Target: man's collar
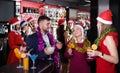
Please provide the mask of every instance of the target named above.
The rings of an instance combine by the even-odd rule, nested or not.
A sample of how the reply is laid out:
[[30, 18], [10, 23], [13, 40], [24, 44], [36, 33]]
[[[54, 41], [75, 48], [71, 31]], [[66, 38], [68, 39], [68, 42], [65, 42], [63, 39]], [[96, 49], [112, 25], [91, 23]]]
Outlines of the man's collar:
[[47, 35], [49, 33], [45, 33], [41, 31], [42, 35]]

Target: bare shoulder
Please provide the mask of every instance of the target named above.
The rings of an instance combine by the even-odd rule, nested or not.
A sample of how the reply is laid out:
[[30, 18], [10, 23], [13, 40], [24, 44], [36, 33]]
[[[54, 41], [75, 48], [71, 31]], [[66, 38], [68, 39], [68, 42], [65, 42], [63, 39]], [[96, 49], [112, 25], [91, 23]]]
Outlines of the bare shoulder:
[[106, 39], [105, 37], [104, 43], [105, 45], [110, 47], [111, 46], [115, 45], [115, 41], [114, 41], [112, 36], [106, 36]]

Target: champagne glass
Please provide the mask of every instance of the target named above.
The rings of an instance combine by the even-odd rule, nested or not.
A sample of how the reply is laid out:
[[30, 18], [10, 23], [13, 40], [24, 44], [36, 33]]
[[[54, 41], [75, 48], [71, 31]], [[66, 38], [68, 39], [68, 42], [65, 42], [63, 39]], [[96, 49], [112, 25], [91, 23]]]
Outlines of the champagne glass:
[[32, 59], [33, 64], [31, 68], [32, 69], [36, 69], [35, 64], [35, 60], [37, 59], [38, 55], [34, 54], [30, 56], [31, 61]]

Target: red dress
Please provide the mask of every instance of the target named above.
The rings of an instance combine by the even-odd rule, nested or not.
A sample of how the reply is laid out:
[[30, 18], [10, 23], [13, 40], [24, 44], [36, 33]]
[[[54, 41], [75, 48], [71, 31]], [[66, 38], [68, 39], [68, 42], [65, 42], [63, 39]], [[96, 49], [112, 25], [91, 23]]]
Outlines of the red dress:
[[[96, 73], [116, 73], [115, 66], [115, 64], [109, 62], [104, 60], [105, 59], [103, 59], [99, 57], [97, 57], [96, 62]], [[98, 47], [99, 49], [98, 50], [108, 55], [110, 55], [110, 53], [107, 48], [103, 43], [104, 39], [105, 41], [106, 36], [108, 36], [108, 35], [113, 37], [113, 41], [114, 40], [117, 47], [118, 47], [118, 36], [117, 32], [111, 32], [109, 33], [100, 40], [100, 43]]]
[[20, 44], [21, 45], [25, 46], [26, 45], [22, 39], [22, 38], [21, 34], [15, 31], [11, 31], [8, 35], [8, 43], [10, 48], [10, 52], [8, 57], [7, 64], [13, 63], [18, 61], [17, 57], [15, 56], [14, 49], [16, 48], [20, 48]]

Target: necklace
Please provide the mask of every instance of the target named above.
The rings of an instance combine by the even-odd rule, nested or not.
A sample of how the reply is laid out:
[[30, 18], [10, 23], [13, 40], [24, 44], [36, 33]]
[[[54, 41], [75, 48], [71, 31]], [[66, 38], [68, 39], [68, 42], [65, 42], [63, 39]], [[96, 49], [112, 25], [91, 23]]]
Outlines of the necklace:
[[111, 28], [105, 31], [105, 32], [100, 35], [101, 36], [97, 38], [94, 43], [95, 43], [98, 48], [98, 46], [99, 44], [101, 39], [109, 33], [109, 32], [116, 31], [116, 29], [115, 28]]
[[86, 47], [89, 47], [90, 46], [90, 42], [86, 39], [85, 40], [83, 43], [83, 47], [79, 47], [77, 43], [76, 44], [74, 39], [73, 39], [68, 43], [67, 47], [68, 45], [68, 48], [74, 49], [79, 52], [82, 53], [86, 52]]
[[77, 51], [82, 53], [86, 52], [86, 47], [89, 47], [90, 46], [90, 42], [86, 39], [83, 44], [83, 47], [82, 48], [77, 45], [79, 44], [75, 43], [75, 50], [77, 50]]

